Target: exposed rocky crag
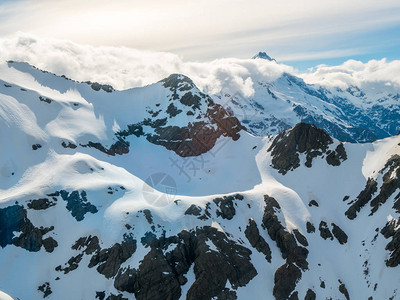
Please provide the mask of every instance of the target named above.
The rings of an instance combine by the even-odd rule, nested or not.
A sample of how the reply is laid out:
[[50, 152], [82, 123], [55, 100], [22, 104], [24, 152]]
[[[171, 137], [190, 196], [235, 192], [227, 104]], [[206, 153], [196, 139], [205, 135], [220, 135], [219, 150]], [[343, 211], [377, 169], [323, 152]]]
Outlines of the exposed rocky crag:
[[54, 230], [53, 226], [44, 228], [44, 227], [36, 228], [28, 218], [26, 209], [20, 205], [17, 204], [0, 209], [0, 246], [3, 248], [9, 245], [14, 245], [25, 249], [31, 252], [37, 252], [43, 247], [48, 252], [53, 252], [58, 245], [57, 241], [52, 236], [45, 237], [46, 234]]
[[[282, 254], [282, 258], [286, 259], [286, 263], [277, 269], [275, 273], [273, 294], [277, 300], [283, 299], [287, 299], [295, 288], [297, 283], [301, 278], [301, 271], [305, 271], [308, 267], [307, 257], [309, 252], [306, 248], [298, 245], [294, 235], [288, 232], [279, 221], [276, 214], [281, 208], [275, 199], [266, 195], [264, 198], [266, 205], [264, 211], [263, 219], [262, 223], [264, 228], [268, 231], [269, 236], [275, 241]], [[302, 236], [303, 242], [304, 244], [308, 244], [304, 236]]]
[[328, 150], [333, 141], [331, 137], [322, 130], [313, 125], [303, 123], [299, 123], [292, 129], [282, 132], [276, 136], [268, 150], [271, 154], [272, 158], [272, 166], [279, 171], [283, 175], [290, 171], [294, 170], [300, 166], [300, 158], [299, 154], [304, 154], [306, 159], [305, 164], [306, 167], [311, 168], [313, 159], [317, 157], [326, 154], [326, 159], [327, 163], [333, 166], [339, 166], [341, 162], [347, 159], [346, 151], [342, 143], [338, 145], [335, 150]]
[[[162, 111], [155, 108], [147, 110], [149, 117], [139, 123], [128, 125], [128, 128], [117, 133], [118, 143], [124, 143], [127, 137], [133, 135], [137, 137], [145, 136], [148, 141], [157, 145], [161, 145], [183, 157], [197, 156], [207, 152], [213, 148], [218, 138], [222, 136], [231, 138], [236, 141], [240, 136], [239, 132], [244, 128], [237, 119], [224, 109], [221, 105], [217, 104], [207, 95], [199, 91], [192, 81], [187, 77], [176, 73], [161, 81], [163, 87], [169, 89], [171, 93], [168, 99], [167, 117], [157, 118]], [[184, 113], [189, 123], [185, 126], [179, 126], [173, 125], [173, 120], [177, 118], [181, 118]], [[181, 109], [177, 109], [178, 105]]]

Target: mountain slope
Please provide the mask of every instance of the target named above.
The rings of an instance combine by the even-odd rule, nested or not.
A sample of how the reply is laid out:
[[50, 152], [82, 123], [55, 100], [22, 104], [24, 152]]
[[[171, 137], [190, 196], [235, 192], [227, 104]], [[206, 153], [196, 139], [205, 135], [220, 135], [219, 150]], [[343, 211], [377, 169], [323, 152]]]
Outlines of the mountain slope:
[[[342, 141], [357, 142], [366, 142], [394, 135], [399, 132], [400, 105], [399, 98], [400, 88], [393, 86], [388, 86], [386, 82], [371, 82], [369, 86], [361, 88], [353, 85], [344, 90], [338, 87], [329, 87], [307, 84], [300, 78], [284, 72], [281, 77], [274, 81], [254, 80], [254, 93], [252, 97], [246, 98], [237, 93], [233, 95], [227, 90], [215, 96], [216, 101], [224, 106], [246, 126], [250, 133], [260, 136], [278, 133], [293, 126], [299, 122], [314, 124], [325, 130], [332, 136]], [[274, 61], [265, 52], [261, 52], [253, 59], [265, 59], [269, 61]]]
[[[188, 78], [176, 74], [154, 85], [126, 91], [114, 91], [108, 87], [92, 89], [93, 83], [79, 83], [34, 69], [26, 64], [1, 65], [0, 106], [0, 127], [3, 143], [0, 161], [0, 290], [18, 299], [324, 299], [389, 299], [398, 299], [400, 196], [400, 135], [365, 144], [342, 143], [315, 126], [301, 123], [275, 136], [257, 137], [245, 132], [235, 118], [197, 89]], [[167, 143], [176, 141], [176, 135], [161, 138], [159, 128], [174, 126], [185, 132], [196, 122], [202, 122], [214, 141], [198, 152], [183, 152]], [[167, 113], [171, 103], [182, 113]], [[193, 142], [187, 134], [177, 144]], [[157, 126], [146, 125], [167, 118]], [[218, 110], [220, 114], [210, 114], [209, 110]]]

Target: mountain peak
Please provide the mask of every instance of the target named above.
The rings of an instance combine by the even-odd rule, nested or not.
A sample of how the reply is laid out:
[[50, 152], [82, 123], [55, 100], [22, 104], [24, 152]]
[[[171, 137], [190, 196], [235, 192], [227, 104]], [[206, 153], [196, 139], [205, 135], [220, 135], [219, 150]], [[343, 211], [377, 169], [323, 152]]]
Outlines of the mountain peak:
[[185, 90], [189, 90], [196, 87], [192, 80], [188, 77], [182, 74], [172, 74], [167, 77], [161, 80], [160, 82], [163, 82], [163, 86], [166, 88], [178, 89], [182, 91]]
[[[333, 143], [332, 139], [324, 130], [317, 128], [314, 124], [299, 123], [290, 130], [281, 132], [274, 140], [268, 150], [271, 151], [272, 157], [272, 164], [275, 169], [279, 170], [280, 173], [285, 174], [289, 171], [295, 169], [300, 166], [300, 162], [299, 153], [306, 153], [306, 166], [311, 167], [313, 158], [320, 156], [328, 150], [329, 145]], [[342, 146], [337, 149], [338, 155], [338, 159], [336, 159], [336, 151], [332, 156], [335, 165], [340, 165], [340, 159], [344, 160], [346, 156]], [[331, 160], [327, 158], [327, 162], [331, 164]]]
[[263, 59], [271, 61], [275, 61], [276, 63], [276, 60], [275, 59], [270, 57], [266, 52], [259, 52], [259, 53], [253, 56], [252, 59]]

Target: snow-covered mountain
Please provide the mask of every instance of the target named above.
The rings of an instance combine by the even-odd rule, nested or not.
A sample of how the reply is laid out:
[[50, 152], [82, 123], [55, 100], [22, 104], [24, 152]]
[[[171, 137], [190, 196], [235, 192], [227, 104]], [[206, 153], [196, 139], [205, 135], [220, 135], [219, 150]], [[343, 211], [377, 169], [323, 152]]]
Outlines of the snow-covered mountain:
[[[234, 117], [222, 101], [233, 96], [204, 94], [184, 75], [174, 75], [149, 86], [122, 91], [113, 90], [110, 86], [90, 82], [81, 83], [36, 69], [24, 63], [0, 63], [0, 132], [2, 139], [0, 155], [0, 299], [211, 299], [399, 299], [400, 227], [400, 136], [392, 136], [372, 143], [356, 144], [339, 141], [315, 126], [303, 123], [275, 125], [277, 135], [266, 137], [249, 134], [237, 119], [244, 119], [231, 105]], [[332, 104], [310, 95], [304, 106], [324, 109], [325, 118]], [[293, 112], [277, 95], [277, 121]], [[249, 131], [257, 119], [254, 115], [245, 125]], [[260, 85], [258, 95], [269, 86]], [[283, 82], [291, 76], [286, 75], [276, 82]], [[300, 93], [301, 84], [292, 85]], [[389, 124], [381, 123], [382, 129]]]
[[[260, 136], [278, 133], [293, 126], [299, 122], [314, 124], [322, 128], [332, 136], [342, 141], [359, 142], [365, 142], [394, 135], [400, 131], [400, 88], [390, 85], [383, 81], [371, 83], [366, 87], [350, 86], [346, 89], [307, 84], [300, 78], [288, 73], [285, 73], [275, 81], [258, 80], [254, 82], [254, 96], [245, 98], [238, 93], [233, 94], [228, 91], [224, 91], [216, 95], [217, 101], [223, 105], [245, 125], [250, 133]], [[270, 61], [275, 61], [263, 51], [253, 57], [255, 59], [264, 59]]]

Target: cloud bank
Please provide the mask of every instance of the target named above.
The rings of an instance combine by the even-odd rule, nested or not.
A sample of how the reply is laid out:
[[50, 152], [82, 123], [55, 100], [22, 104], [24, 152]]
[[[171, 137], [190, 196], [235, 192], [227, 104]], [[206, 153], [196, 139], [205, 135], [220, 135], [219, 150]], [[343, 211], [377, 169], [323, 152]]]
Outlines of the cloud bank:
[[191, 78], [200, 89], [207, 93], [214, 94], [227, 90], [232, 93], [239, 92], [246, 97], [251, 97], [254, 92], [253, 86], [255, 82], [262, 81], [270, 82], [276, 80], [285, 72], [294, 74], [303, 78], [306, 82], [328, 86], [346, 87], [350, 85], [360, 86], [368, 82], [381, 82], [392, 85], [400, 86], [400, 61], [372, 60], [366, 63], [350, 60], [339, 66], [330, 66], [320, 65], [305, 73], [299, 73], [290, 66], [260, 59], [243, 59], [231, 58], [219, 59], [208, 62], [195, 62], [185, 61], [178, 55], [166, 52], [151, 52], [122, 47], [97, 47], [77, 44], [70, 41], [38, 38], [32, 35], [19, 33], [12, 37], [0, 39], [0, 51], [2, 60], [25, 61], [41, 69], [81, 81], [95, 81], [111, 85], [118, 90], [147, 85], [158, 81], [173, 73], [178, 73], [186, 75]]
[[271, 81], [276, 79], [284, 72], [292, 72], [293, 68], [273, 62], [262, 60], [228, 58], [215, 60], [208, 62], [186, 62], [180, 57], [174, 54], [165, 52], [150, 52], [121, 47], [98, 47], [79, 45], [68, 41], [49, 39], [40, 39], [31, 35], [20, 33], [11, 38], [0, 40], [0, 51], [3, 60], [25, 61], [41, 69], [82, 81], [95, 81], [112, 85], [115, 89], [124, 89], [147, 85], [158, 81], [173, 73], [178, 73], [186, 75], [191, 78], [200, 89], [208, 93], [217, 93], [222, 90], [239, 91], [245, 96], [251, 96], [253, 92], [253, 80], [264, 80]]
[[385, 59], [379, 60], [371, 60], [365, 63], [354, 60], [349, 60], [338, 66], [329, 66], [321, 65], [312, 69], [307, 73], [300, 74], [307, 83], [318, 84], [324, 86], [346, 88], [352, 85], [360, 87], [372, 83], [383, 83], [387, 86], [393, 86], [400, 89], [400, 60], [397, 60], [389, 62]]

